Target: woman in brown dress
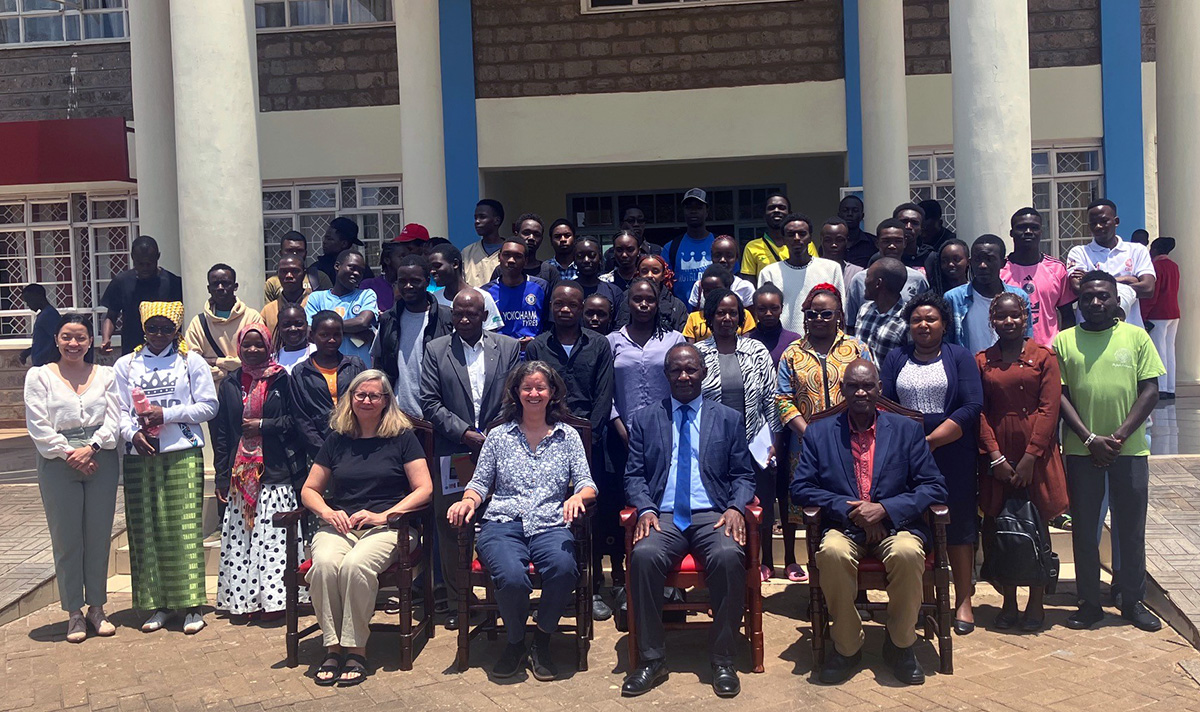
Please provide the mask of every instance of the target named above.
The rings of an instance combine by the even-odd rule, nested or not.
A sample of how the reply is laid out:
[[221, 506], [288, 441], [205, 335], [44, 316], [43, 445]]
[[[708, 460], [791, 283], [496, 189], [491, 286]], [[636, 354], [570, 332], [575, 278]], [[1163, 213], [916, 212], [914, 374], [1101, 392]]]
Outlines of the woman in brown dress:
[[[1066, 482], [1057, 440], [1061, 387], [1059, 367], [1052, 351], [1025, 337], [1026, 310], [1019, 297], [1010, 293], [1002, 293], [991, 302], [990, 322], [998, 337], [997, 343], [976, 355], [982, 378], [984, 397], [978, 447], [987, 460], [980, 467], [980, 505], [985, 517], [995, 517], [1000, 511], [1006, 498], [1020, 489], [1026, 489], [1032, 502], [1045, 522], [1062, 513], [1069, 506]], [[1043, 587], [1032, 587], [1023, 619], [1019, 620], [1015, 586], [1002, 586], [1003, 607], [996, 620], [997, 629], [1010, 629], [1020, 624], [1021, 630], [1038, 631], [1044, 622]]]

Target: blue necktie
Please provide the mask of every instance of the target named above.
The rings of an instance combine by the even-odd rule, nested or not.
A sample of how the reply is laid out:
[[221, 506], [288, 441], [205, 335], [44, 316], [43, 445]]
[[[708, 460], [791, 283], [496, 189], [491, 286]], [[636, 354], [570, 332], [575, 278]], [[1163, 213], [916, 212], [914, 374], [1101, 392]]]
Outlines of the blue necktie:
[[677, 468], [675, 488], [675, 499], [673, 515], [673, 522], [680, 531], [686, 530], [691, 524], [691, 472], [692, 454], [690, 413], [691, 409], [688, 405], [680, 405], [681, 423], [677, 453]]

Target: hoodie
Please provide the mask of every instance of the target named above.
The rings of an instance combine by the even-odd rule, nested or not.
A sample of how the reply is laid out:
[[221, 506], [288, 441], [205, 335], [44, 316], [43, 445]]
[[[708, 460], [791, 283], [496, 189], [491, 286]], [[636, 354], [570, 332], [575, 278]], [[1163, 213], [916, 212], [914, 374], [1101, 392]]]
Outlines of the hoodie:
[[[218, 388], [225, 376], [241, 366], [236, 341], [238, 333], [245, 324], [264, 322], [259, 312], [247, 306], [238, 297], [235, 301], [228, 318], [220, 318], [213, 312], [210, 299], [205, 302], [203, 313], [193, 318], [186, 331], [184, 337], [189, 349], [203, 357], [210, 367], [214, 383]], [[216, 346], [207, 338], [201, 322], [202, 318], [206, 321]]]

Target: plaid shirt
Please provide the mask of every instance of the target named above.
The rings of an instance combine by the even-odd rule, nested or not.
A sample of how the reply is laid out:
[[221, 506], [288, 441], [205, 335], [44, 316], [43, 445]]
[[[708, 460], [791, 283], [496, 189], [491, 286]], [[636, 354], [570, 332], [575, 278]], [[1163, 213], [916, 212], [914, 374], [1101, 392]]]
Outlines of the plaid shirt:
[[908, 326], [902, 316], [904, 304], [903, 300], [899, 300], [888, 312], [880, 313], [877, 309], [874, 301], [867, 302], [860, 308], [855, 327], [856, 337], [869, 348], [876, 363], [881, 363], [891, 350], [904, 345], [908, 338]]

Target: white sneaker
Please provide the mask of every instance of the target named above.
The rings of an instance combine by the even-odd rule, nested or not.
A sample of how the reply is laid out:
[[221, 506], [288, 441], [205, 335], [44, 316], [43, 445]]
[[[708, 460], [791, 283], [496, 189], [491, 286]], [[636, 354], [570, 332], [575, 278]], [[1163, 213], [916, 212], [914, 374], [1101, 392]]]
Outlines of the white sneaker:
[[142, 625], [141, 630], [145, 633], [155, 632], [163, 628], [168, 620], [169, 616], [169, 612], [164, 610], [158, 610]]
[[198, 612], [190, 612], [186, 615], [183, 629], [184, 633], [190, 635], [196, 634], [203, 629], [206, 625], [202, 614]]

